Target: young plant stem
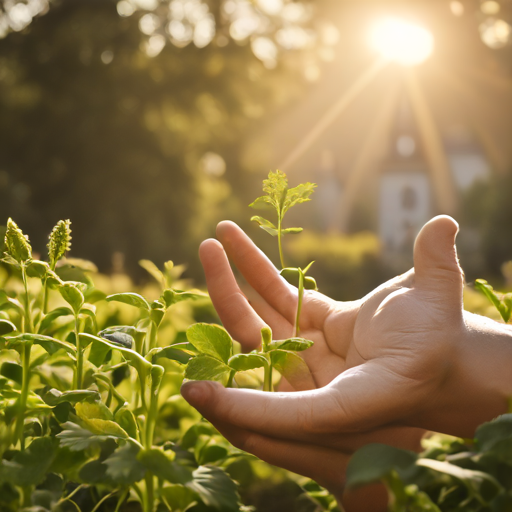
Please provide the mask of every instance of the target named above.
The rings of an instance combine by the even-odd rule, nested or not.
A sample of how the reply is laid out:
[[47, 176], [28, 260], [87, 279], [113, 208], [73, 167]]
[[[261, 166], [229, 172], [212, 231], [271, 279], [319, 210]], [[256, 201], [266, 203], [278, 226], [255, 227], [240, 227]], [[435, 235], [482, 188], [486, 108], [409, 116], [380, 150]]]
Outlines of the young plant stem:
[[[154, 433], [158, 412], [158, 397], [162, 375], [157, 376], [157, 372], [151, 371], [151, 382], [149, 402], [149, 408], [146, 409], [146, 417], [143, 446], [147, 450], [151, 449], [153, 444]], [[154, 508], [154, 477], [152, 473], [148, 471], [145, 476], [146, 488], [144, 504], [144, 512], [153, 512]], [[152, 369], [155, 370], [156, 366]]]
[[233, 380], [236, 373], [235, 369], [234, 371], [233, 369], [230, 373], [226, 387], [231, 388], [233, 387]]
[[273, 390], [272, 371], [273, 371], [271, 359], [270, 354], [265, 354], [268, 360], [268, 364], [264, 366], [264, 378], [263, 391], [272, 392]]
[[304, 272], [299, 268], [299, 277], [298, 296], [298, 300], [296, 317], [295, 322], [294, 336], [299, 336], [300, 330], [300, 317], [303, 300], [304, 290]]
[[279, 215], [278, 220], [278, 243], [280, 260], [281, 268], [285, 268], [284, 261], [282, 246], [282, 235], [281, 224], [282, 222], [281, 215]]
[[27, 343], [23, 346], [22, 359], [22, 386], [21, 393], [18, 404], [18, 413], [16, 427], [16, 440], [20, 440], [21, 449], [25, 450], [24, 425], [25, 412], [28, 399], [30, 379], [30, 363], [31, 343]]
[[26, 332], [31, 333], [34, 331], [33, 326], [31, 312], [30, 300], [28, 286], [26, 271], [25, 265], [23, 263], [21, 266], [22, 279], [24, 287], [25, 295], [25, 322], [24, 327]]
[[42, 307], [42, 311], [44, 315], [46, 315], [48, 310], [48, 292], [47, 281], [47, 277], [45, 276], [43, 284], [43, 288]]
[[146, 487], [144, 495], [144, 512], [153, 512], [154, 508], [154, 478], [152, 473], [148, 471], [146, 474], [145, 479]]
[[77, 355], [77, 359], [75, 375], [74, 389], [82, 389], [83, 383], [83, 377], [84, 355], [84, 351], [82, 347], [79, 334], [80, 328], [80, 321], [78, 315], [79, 314], [75, 314], [75, 326], [74, 330], [76, 343]]

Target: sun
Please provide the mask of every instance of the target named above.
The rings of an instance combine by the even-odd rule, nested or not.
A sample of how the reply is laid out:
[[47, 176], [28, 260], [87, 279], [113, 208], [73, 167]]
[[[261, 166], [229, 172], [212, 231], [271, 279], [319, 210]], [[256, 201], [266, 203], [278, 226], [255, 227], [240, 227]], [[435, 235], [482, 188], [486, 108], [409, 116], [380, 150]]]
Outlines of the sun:
[[384, 57], [389, 60], [394, 61], [405, 66], [412, 66], [417, 65], [425, 61], [432, 53], [434, 46], [434, 39], [431, 33], [423, 27], [398, 19], [390, 18], [382, 20], [375, 24], [370, 34], [371, 45]]

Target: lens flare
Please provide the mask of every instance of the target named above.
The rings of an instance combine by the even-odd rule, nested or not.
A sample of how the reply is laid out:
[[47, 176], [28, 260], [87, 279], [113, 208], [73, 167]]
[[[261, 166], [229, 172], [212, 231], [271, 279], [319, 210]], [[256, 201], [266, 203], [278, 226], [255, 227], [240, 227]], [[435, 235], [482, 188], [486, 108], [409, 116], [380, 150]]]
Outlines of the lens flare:
[[399, 63], [405, 66], [412, 66], [417, 65], [425, 61], [432, 53], [434, 46], [434, 40], [432, 34], [424, 28], [399, 19], [385, 19], [375, 24], [371, 33], [371, 43], [374, 48], [386, 58]]

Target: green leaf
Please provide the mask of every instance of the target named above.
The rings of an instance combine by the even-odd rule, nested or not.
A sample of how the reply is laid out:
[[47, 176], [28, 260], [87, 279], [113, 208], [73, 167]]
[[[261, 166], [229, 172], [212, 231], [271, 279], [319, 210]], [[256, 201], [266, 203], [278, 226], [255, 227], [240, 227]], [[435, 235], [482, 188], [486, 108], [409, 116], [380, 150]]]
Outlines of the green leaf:
[[54, 388], [46, 392], [43, 397], [44, 400], [48, 405], [53, 406], [66, 402], [72, 404], [84, 401], [99, 401], [101, 397], [98, 391], [92, 390], [75, 390], [62, 392]]
[[130, 292], [124, 293], [119, 293], [107, 296], [105, 301], [112, 302], [119, 302], [130, 305], [149, 312], [151, 308], [149, 304], [144, 297], [136, 293]]
[[[296, 287], [300, 286], [299, 285], [299, 268], [285, 268], [280, 271], [280, 275], [289, 283]], [[318, 288], [315, 279], [311, 277], [307, 276], [304, 279], [304, 289], [317, 290]]]
[[176, 348], [172, 345], [164, 348], [156, 348], [151, 350], [145, 357], [153, 363], [155, 363], [160, 358], [165, 358], [179, 362], [181, 364], [187, 364], [194, 355], [194, 353], [187, 351], [183, 349]]
[[22, 384], [23, 370], [22, 366], [16, 363], [5, 361], [0, 368], [0, 375], [1, 375], [19, 384]]
[[[104, 420], [87, 420], [94, 425], [87, 424], [87, 429], [75, 423], [69, 421], [62, 424], [64, 430], [55, 436], [60, 439], [60, 445], [68, 448], [72, 451], [81, 451], [110, 439], [116, 440], [119, 439], [126, 439], [129, 437], [125, 431], [115, 423]], [[90, 430], [91, 425], [94, 427], [94, 431]]]
[[292, 207], [298, 204], [310, 201], [310, 196], [314, 191], [317, 186], [316, 184], [307, 182], [308, 183], [300, 184], [293, 188], [287, 190], [282, 210], [282, 216]]
[[47, 273], [50, 269], [48, 263], [41, 261], [37, 260], [33, 260], [26, 268], [27, 276], [35, 278], [43, 279]]
[[7, 482], [21, 487], [25, 487], [39, 484], [44, 480], [49, 469], [56, 455], [56, 444], [53, 438], [47, 437], [41, 437], [33, 440], [25, 451], [19, 452], [10, 460], [2, 459], [0, 466], [0, 482]]
[[240, 497], [237, 489], [237, 485], [221, 468], [212, 466], [201, 466], [193, 472], [193, 480], [185, 485], [196, 492], [202, 501], [207, 505], [223, 512], [238, 512], [240, 505]]
[[149, 471], [162, 480], [172, 483], [185, 484], [191, 481], [193, 473], [191, 468], [174, 461], [174, 453], [156, 448], [141, 450], [138, 455], [137, 458]]
[[82, 292], [75, 284], [65, 283], [58, 289], [60, 293], [64, 299], [72, 308], [76, 315], [78, 314], [84, 303], [84, 297]]
[[290, 228], [286, 228], [281, 230], [281, 233], [284, 234], [298, 234], [302, 232], [303, 230], [303, 228], [299, 227], [294, 227]]
[[188, 328], [186, 332], [188, 341], [198, 350], [203, 353], [211, 356], [227, 363], [232, 354], [232, 339], [225, 329], [215, 324], [197, 323]]
[[277, 236], [278, 235], [278, 231], [275, 225], [271, 222], [259, 216], [254, 216], [249, 220], [257, 222], [260, 227], [261, 228], [268, 233], [273, 236]]
[[249, 220], [256, 222], [261, 226], [259, 227], [263, 226], [277, 230], [277, 227], [270, 221], [260, 216], [254, 216]]
[[208, 295], [204, 293], [197, 290], [185, 291], [169, 289], [165, 289], [163, 293], [162, 298], [165, 303], [165, 306], [168, 308], [177, 303], [186, 300], [196, 300], [204, 298], [208, 298]]
[[299, 351], [303, 351], [311, 347], [314, 343], [313, 341], [302, 338], [292, 338], [284, 340], [278, 340], [274, 341], [269, 344], [269, 350], [281, 349], [286, 350], [298, 352]]
[[19, 263], [24, 263], [32, 258], [32, 249], [29, 242], [28, 236], [24, 235], [22, 231], [10, 217], [7, 223], [7, 229], [5, 235], [5, 245], [6, 253]]
[[16, 327], [13, 323], [8, 320], [2, 319], [0, 319], [0, 336], [4, 336], [11, 333], [17, 331]]
[[492, 286], [488, 284], [486, 280], [480, 279], [475, 280], [475, 287], [484, 293], [484, 294], [496, 308], [499, 312], [503, 319], [505, 323], [508, 323], [512, 314], [512, 302], [502, 300], [503, 296], [498, 295], [494, 290]]
[[75, 409], [79, 418], [83, 420], [97, 419], [106, 420], [110, 420], [110, 421], [114, 419], [113, 415], [106, 405], [99, 401], [90, 403], [86, 402], [76, 403]]
[[277, 369], [296, 390], [302, 390], [309, 389], [312, 378], [309, 368], [303, 359], [295, 353], [290, 351], [280, 349], [276, 349], [269, 352], [273, 367]]
[[138, 439], [138, 429], [136, 420], [134, 415], [126, 404], [119, 408], [115, 414], [115, 420], [123, 430], [125, 430], [132, 439]]
[[43, 333], [49, 329], [54, 321], [58, 318], [64, 316], [69, 316], [74, 314], [70, 308], [63, 306], [65, 307], [60, 307], [53, 310], [46, 314], [43, 319], [39, 327], [39, 333]]
[[199, 355], [190, 360], [186, 368], [185, 375], [185, 379], [196, 380], [210, 380], [219, 382], [226, 386], [231, 372], [231, 368], [217, 359], [207, 355]]
[[1, 304], [0, 305], [0, 311], [4, 311], [13, 310], [17, 313], [21, 315], [25, 314], [24, 313], [24, 308], [20, 301], [16, 299], [9, 297], [7, 297], [5, 302]]
[[476, 446], [480, 452], [487, 452], [493, 449], [497, 443], [506, 440], [512, 439], [512, 414], [506, 414], [500, 416], [492, 421], [484, 423], [478, 427], [475, 434]]
[[351, 458], [347, 467], [346, 480], [346, 484], [348, 488], [353, 488], [380, 481], [394, 470], [404, 470], [414, 465], [417, 459], [417, 455], [413, 452], [403, 450], [383, 444], [369, 444], [356, 451]]
[[139, 447], [132, 443], [126, 443], [124, 446], [117, 448], [115, 452], [103, 462], [107, 466], [106, 475], [114, 482], [123, 485], [130, 485], [143, 479], [147, 470], [145, 466], [138, 460], [137, 456], [140, 451]]
[[425, 458], [417, 460], [416, 465], [428, 468], [441, 473], [449, 475], [459, 480], [466, 485], [471, 495], [481, 497], [488, 502], [504, 489], [501, 485], [492, 475], [481, 471], [465, 469], [445, 461], [441, 461]]
[[61, 349], [72, 355], [76, 353], [76, 348], [71, 344], [45, 335], [37, 334], [24, 333], [19, 335], [5, 338], [7, 342], [7, 347], [20, 351], [25, 344], [28, 343], [39, 345], [51, 355]]
[[80, 337], [84, 339], [84, 342], [88, 342], [99, 343], [114, 350], [121, 352], [130, 365], [134, 367], [138, 373], [140, 378], [144, 381], [152, 367], [151, 363], [139, 354], [133, 350], [125, 348], [93, 335], [85, 333], [80, 333]]
[[173, 511], [185, 511], [191, 505], [197, 502], [197, 497], [196, 493], [184, 486], [179, 484], [168, 484], [160, 490], [163, 496]]
[[125, 348], [130, 349], [134, 346], [135, 342], [133, 337], [126, 333], [118, 331], [110, 332], [101, 331], [97, 335], [113, 343], [121, 346]]
[[139, 260], [139, 265], [147, 271], [163, 288], [165, 285], [165, 279], [164, 275], [152, 261], [145, 259]]
[[238, 354], [233, 356], [229, 359], [228, 364], [231, 368], [237, 371], [245, 371], [268, 366], [269, 362], [265, 356], [258, 354]]
[[250, 204], [249, 203], [249, 207], [256, 209], [265, 210], [274, 210], [276, 207], [268, 196], [260, 196], [262, 197], [258, 197], [255, 201]]

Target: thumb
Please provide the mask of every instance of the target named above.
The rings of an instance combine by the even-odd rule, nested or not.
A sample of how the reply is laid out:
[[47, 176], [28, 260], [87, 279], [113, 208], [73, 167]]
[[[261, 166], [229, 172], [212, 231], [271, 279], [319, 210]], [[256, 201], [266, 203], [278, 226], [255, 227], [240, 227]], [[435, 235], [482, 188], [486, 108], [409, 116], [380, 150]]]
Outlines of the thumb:
[[442, 215], [434, 218], [425, 224], [415, 240], [414, 252], [415, 285], [419, 288], [435, 292], [439, 292], [450, 301], [462, 302], [463, 280], [463, 271], [459, 265], [455, 243], [455, 239], [458, 232], [458, 225], [455, 220], [448, 216]]

